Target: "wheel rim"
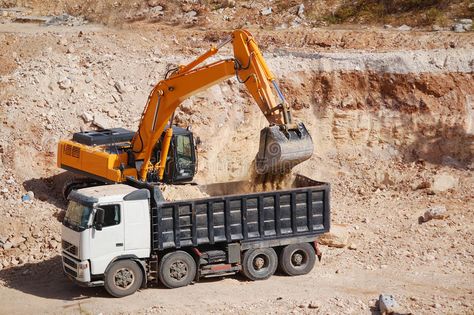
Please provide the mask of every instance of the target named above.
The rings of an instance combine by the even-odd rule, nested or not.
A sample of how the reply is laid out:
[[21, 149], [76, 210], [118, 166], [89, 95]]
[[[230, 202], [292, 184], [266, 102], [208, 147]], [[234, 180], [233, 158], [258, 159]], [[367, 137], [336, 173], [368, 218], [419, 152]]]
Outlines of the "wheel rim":
[[301, 269], [305, 268], [308, 262], [308, 256], [305, 251], [301, 250], [298, 249], [293, 252], [292, 253], [290, 257], [290, 262], [293, 267], [297, 269]]
[[188, 268], [187, 264], [183, 261], [182, 260], [178, 260], [171, 264], [170, 269], [170, 277], [178, 281], [183, 281], [181, 280], [185, 279], [188, 274]]
[[135, 281], [135, 277], [133, 271], [127, 268], [121, 268], [115, 273], [114, 280], [116, 287], [120, 289], [125, 290], [131, 287]]
[[255, 257], [253, 260], [252, 265], [255, 271], [258, 272], [265, 272], [268, 270], [269, 266], [269, 258], [265, 255], [261, 254], [256, 256]]

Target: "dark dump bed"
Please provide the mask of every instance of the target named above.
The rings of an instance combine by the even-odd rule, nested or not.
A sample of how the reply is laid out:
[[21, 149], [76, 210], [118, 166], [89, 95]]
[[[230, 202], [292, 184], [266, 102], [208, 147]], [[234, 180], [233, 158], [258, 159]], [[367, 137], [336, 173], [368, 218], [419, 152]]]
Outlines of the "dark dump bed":
[[209, 244], [240, 242], [242, 249], [269, 246], [274, 246], [313, 241], [318, 235], [329, 231], [330, 213], [329, 195], [330, 191], [329, 184], [316, 181], [298, 174], [290, 184], [288, 189], [281, 190], [259, 191], [263, 187], [257, 188], [255, 192], [244, 192], [249, 190], [248, 183], [242, 182], [209, 185], [200, 187], [212, 197], [191, 200], [165, 201], [158, 187], [148, 186], [152, 193], [151, 203], [152, 229], [152, 249], [159, 250], [199, 246]]

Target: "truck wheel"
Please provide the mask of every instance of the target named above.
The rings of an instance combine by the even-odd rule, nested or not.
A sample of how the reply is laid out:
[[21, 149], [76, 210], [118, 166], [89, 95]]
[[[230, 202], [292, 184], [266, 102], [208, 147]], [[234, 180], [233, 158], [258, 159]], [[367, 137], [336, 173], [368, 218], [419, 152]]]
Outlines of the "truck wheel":
[[186, 286], [190, 284], [195, 277], [196, 273], [196, 263], [191, 255], [183, 251], [177, 251], [166, 254], [162, 259], [160, 263], [159, 270], [159, 279], [166, 287], [171, 288], [176, 288]]
[[275, 273], [278, 263], [278, 258], [276, 253], [273, 248], [265, 248], [261, 249], [251, 249], [246, 251], [243, 256], [242, 269], [244, 275], [249, 279], [254, 281], [257, 280], [263, 280], [268, 278]]
[[291, 276], [302, 275], [309, 273], [313, 269], [316, 260], [314, 248], [310, 244], [306, 243], [299, 244], [292, 244], [285, 247], [283, 249], [280, 253], [279, 262], [280, 269], [287, 275]]
[[122, 297], [130, 295], [136, 292], [140, 287], [142, 283], [143, 279], [143, 275], [142, 271], [135, 261], [129, 260], [121, 260], [114, 263], [107, 272], [105, 276], [105, 288], [109, 294], [115, 297]]

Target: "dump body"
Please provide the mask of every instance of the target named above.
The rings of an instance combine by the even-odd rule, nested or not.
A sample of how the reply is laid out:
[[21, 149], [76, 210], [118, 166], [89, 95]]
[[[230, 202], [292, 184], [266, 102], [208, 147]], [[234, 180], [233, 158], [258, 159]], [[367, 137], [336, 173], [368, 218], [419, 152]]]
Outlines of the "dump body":
[[237, 182], [206, 186], [202, 189], [212, 195], [225, 193], [221, 195], [198, 199], [178, 201], [166, 201], [157, 187], [148, 186], [151, 191], [151, 212], [152, 250], [161, 250], [177, 248], [195, 247], [210, 244], [240, 242], [242, 249], [285, 245], [296, 242], [307, 242], [314, 241], [316, 236], [329, 231], [330, 223], [329, 198], [330, 188], [329, 184], [318, 182], [298, 174], [289, 189], [264, 192], [238, 193], [247, 183]]

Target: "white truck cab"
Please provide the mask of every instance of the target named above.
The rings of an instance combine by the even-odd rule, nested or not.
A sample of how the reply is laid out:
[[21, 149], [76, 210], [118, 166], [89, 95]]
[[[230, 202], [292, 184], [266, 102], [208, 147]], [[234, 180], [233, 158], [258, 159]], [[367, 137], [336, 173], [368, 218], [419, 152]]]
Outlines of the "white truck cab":
[[[105, 275], [116, 262], [122, 260], [134, 263], [133, 267], [122, 266], [115, 274], [115, 278], [120, 277], [123, 291], [113, 295], [119, 296], [131, 289], [135, 290], [141, 286], [145, 278], [145, 267], [144, 262], [150, 255], [150, 230], [149, 191], [145, 189], [139, 189], [126, 185], [119, 184], [84, 188], [72, 192], [69, 196], [69, 204], [63, 221], [62, 232], [62, 251], [64, 272], [78, 284], [86, 286], [97, 286], [106, 285]], [[139, 275], [136, 267], [139, 267]]]

